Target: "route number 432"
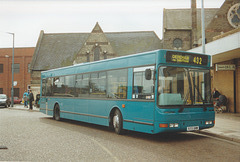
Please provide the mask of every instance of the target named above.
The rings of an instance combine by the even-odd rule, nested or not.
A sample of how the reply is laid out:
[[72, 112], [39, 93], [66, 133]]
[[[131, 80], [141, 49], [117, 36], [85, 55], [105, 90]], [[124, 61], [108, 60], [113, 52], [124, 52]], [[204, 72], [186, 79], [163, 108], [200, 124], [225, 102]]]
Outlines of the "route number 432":
[[202, 63], [202, 58], [200, 57], [194, 57], [193, 61], [196, 65], [197, 64], [201, 65]]

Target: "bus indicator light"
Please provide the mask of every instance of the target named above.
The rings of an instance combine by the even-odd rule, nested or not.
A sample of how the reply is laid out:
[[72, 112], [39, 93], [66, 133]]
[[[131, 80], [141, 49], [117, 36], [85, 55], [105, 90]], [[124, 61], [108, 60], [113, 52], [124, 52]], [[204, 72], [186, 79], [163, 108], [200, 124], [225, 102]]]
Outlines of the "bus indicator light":
[[122, 104], [122, 108], [125, 108], [125, 104]]
[[168, 124], [159, 124], [159, 127], [162, 128], [168, 128]]

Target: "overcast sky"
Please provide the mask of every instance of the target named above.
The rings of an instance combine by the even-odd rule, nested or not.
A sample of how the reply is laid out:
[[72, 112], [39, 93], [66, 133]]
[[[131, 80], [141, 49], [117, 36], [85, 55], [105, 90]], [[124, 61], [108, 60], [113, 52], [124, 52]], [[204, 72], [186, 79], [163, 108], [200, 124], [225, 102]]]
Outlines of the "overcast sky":
[[[10, 32], [15, 33], [15, 47], [35, 47], [41, 29], [46, 33], [72, 33], [91, 32], [97, 21], [104, 32], [138, 31], [154, 31], [162, 39], [162, 20], [163, 8], [171, 9], [174, 8], [190, 8], [191, 4], [191, 0], [0, 0], [0, 48], [12, 47], [12, 35], [7, 34], [4, 32]], [[209, 8], [218, 8], [223, 4], [224, 0], [204, 0], [204, 7]], [[197, 7], [201, 9], [201, 0], [197, 0]]]

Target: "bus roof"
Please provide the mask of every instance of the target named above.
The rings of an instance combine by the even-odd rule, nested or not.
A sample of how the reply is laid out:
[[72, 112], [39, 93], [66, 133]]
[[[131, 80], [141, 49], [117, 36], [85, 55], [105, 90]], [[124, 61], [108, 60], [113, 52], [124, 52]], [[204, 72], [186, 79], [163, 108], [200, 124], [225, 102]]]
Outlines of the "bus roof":
[[[60, 75], [64, 75], [82, 73], [86, 73], [94, 71], [102, 71], [106, 70], [124, 68], [138, 66], [150, 65], [154, 65], [156, 64], [157, 54], [162, 55], [162, 54], [166, 54], [167, 51], [170, 51], [176, 53], [193, 54], [197, 54], [193, 53], [184, 51], [178, 51], [162, 49], [158, 50], [150, 51], [141, 53], [124, 56], [107, 59], [98, 61], [82, 63], [60, 68], [54, 69], [49, 70], [41, 72], [43, 76], [48, 75], [45, 77], [51, 77]], [[162, 57], [160, 61], [160, 62], [165, 63], [166, 63], [166, 58]], [[206, 55], [204, 54], [199, 54], [197, 53], [199, 55]], [[209, 57], [211, 56], [207, 55], [205, 56]]]

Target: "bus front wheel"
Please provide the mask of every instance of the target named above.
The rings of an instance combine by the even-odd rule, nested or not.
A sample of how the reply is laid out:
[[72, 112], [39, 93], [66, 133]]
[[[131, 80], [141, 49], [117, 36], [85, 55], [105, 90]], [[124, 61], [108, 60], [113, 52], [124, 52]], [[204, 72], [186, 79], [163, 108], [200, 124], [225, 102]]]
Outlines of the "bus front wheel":
[[60, 108], [58, 104], [56, 104], [54, 108], [54, 113], [53, 118], [58, 121], [60, 120]]
[[117, 109], [116, 109], [114, 113], [113, 120], [113, 127], [116, 133], [118, 134], [122, 134], [123, 132], [123, 121], [121, 112]]

